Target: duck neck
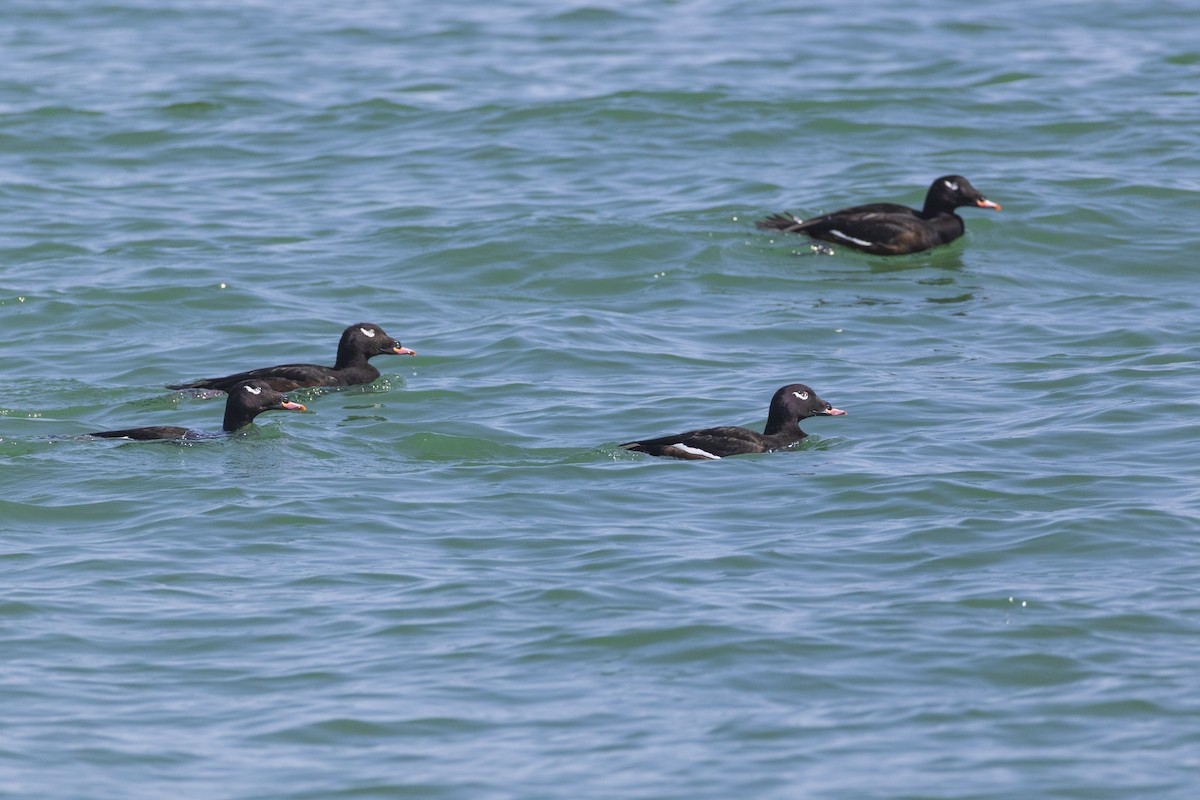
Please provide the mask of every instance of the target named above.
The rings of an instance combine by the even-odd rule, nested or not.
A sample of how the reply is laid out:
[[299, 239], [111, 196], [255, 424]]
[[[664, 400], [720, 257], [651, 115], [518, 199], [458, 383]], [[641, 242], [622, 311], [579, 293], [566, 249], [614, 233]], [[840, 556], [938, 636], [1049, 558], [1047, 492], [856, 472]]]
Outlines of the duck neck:
[[223, 426], [223, 430], [227, 432], [233, 432], [251, 423], [256, 415], [243, 407], [239, 407], [227, 406], [224, 417]]
[[336, 370], [344, 370], [352, 368], [360, 368], [368, 366], [368, 359], [360, 349], [347, 347], [339, 349], [336, 362], [333, 368]]
[[785, 437], [792, 440], [798, 440], [807, 435], [800, 429], [798, 419], [793, 416], [783, 413], [775, 413], [773, 410], [770, 414], [764, 430], [764, 435]]
[[931, 193], [927, 196], [922, 210], [920, 216], [924, 219], [928, 220], [944, 214], [951, 214], [952, 216], [955, 206], [947, 204], [945, 200], [939, 196]]

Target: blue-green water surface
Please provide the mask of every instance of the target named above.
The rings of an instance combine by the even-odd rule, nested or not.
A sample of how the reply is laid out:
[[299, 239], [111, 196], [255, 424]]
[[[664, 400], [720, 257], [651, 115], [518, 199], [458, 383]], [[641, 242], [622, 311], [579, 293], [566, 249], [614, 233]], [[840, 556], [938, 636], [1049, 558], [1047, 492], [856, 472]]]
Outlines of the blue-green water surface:
[[[10, 0], [0, 12], [0, 359], [0, 798], [400, 798], [1193, 798], [1200, 783], [1200, 485], [1199, 476], [1200, 27], [1191, 1], [805, 4], [772, 0], [276, 3], [227, 0]], [[375, 321], [419, 355], [376, 359], [385, 375], [371, 387], [294, 393], [310, 414], [271, 414], [228, 440], [183, 444], [87, 440], [76, 433], [142, 424], [220, 428], [222, 400], [169, 392], [165, 384], [286, 362], [330, 363], [343, 326]], [[919, 204], [931, 179], [947, 172], [966, 175], [1004, 211], [965, 210], [967, 236], [933, 252], [892, 259], [813, 250], [804, 239], [755, 230], [754, 219], [785, 209], [804, 216], [870, 200]], [[799, 380], [849, 415], [810, 420], [797, 450], [699, 463], [652, 459], [616, 448], [619, 441], [716, 424], [762, 425], [771, 392]]]

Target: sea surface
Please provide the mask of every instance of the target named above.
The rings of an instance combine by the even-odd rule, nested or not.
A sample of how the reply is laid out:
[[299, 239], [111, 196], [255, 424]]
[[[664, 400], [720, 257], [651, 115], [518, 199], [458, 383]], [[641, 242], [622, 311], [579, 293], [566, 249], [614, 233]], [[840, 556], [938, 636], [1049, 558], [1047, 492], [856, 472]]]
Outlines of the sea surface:
[[[195, 0], [4, 0], [0, 13], [0, 798], [532, 800], [878, 798], [1196, 798], [1200, 789], [1200, 26], [1194, 1], [802, 3], [783, 0], [354, 2]], [[223, 400], [169, 391], [165, 385], [285, 362], [331, 363], [341, 329], [360, 320], [379, 324], [418, 355], [375, 359], [384, 376], [370, 387], [292, 393], [308, 413], [270, 413], [234, 437], [183, 444], [86, 439], [86, 431], [160, 424], [219, 430]], [[935, 176], [962, 173], [1004, 210], [963, 209], [967, 236], [929, 253], [889, 259], [813, 248], [804, 238], [756, 230], [754, 220], [781, 210], [805, 216], [873, 200], [919, 204]], [[793, 450], [704, 463], [656, 459], [618, 449], [627, 440], [723, 423], [761, 427], [772, 392], [797, 380], [849, 414], [804, 422], [810, 436]]]

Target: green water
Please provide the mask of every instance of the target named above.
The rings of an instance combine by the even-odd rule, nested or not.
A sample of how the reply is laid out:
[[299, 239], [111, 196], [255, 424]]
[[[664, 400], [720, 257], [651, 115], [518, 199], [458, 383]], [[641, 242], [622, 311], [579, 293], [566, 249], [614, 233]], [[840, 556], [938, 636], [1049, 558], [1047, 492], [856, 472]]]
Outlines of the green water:
[[[0, 13], [0, 201], [0, 357], [0, 796], [16, 798], [1192, 798], [1198, 735], [1197, 468], [1197, 230], [1200, 51], [1190, 4], [846, 4], [827, 8], [779, 2], [354, 4], [16, 1]], [[385, 375], [372, 387], [295, 394], [311, 413], [270, 415], [231, 439], [187, 445], [82, 440], [74, 434], [139, 424], [219, 429], [222, 402], [166, 391], [166, 384], [285, 362], [331, 363], [342, 327], [375, 321], [419, 355], [375, 360]], [[931, 253], [893, 259], [813, 251], [805, 240], [756, 231], [753, 221], [777, 210], [809, 215], [871, 200], [919, 204], [932, 177], [964, 174], [1004, 211], [965, 210], [967, 236]], [[697, 463], [643, 458], [616, 443], [718, 423], [761, 426], [772, 391], [799, 380], [849, 415], [809, 420], [797, 450]]]

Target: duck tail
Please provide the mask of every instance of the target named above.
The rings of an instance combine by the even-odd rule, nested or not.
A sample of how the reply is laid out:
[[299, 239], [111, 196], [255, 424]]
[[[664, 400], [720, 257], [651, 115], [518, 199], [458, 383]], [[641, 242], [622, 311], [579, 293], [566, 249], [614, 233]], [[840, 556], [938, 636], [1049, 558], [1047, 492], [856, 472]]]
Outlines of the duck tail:
[[777, 213], [769, 216], [762, 220], [756, 222], [756, 227], [765, 230], [793, 231], [803, 224], [803, 220], [793, 215], [785, 213]]

